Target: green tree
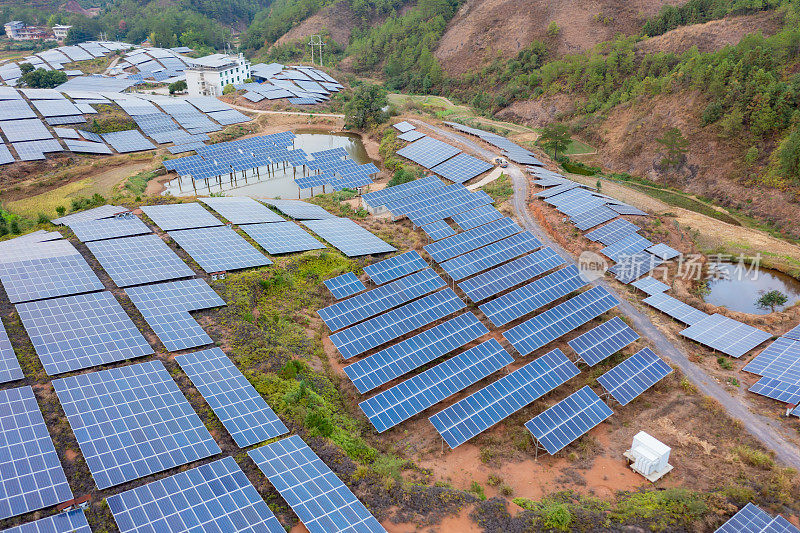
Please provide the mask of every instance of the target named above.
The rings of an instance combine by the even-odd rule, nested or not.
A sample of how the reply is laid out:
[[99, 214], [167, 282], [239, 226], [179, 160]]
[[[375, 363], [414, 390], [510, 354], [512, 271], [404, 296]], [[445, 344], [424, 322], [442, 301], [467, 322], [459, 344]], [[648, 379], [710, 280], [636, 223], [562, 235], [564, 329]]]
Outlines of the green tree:
[[33, 65], [29, 63], [21, 63], [19, 66], [20, 70], [23, 75], [28, 74], [28, 73], [33, 71], [34, 69]]
[[688, 151], [689, 141], [683, 135], [679, 128], [673, 127], [666, 131], [662, 137], [656, 139], [656, 141], [663, 146], [661, 166], [665, 167], [677, 167], [682, 163], [684, 156]]
[[184, 80], [179, 80], [169, 84], [168, 89], [170, 94], [173, 94], [185, 91], [187, 88], [187, 82]]
[[33, 70], [23, 75], [21, 79], [24, 84], [32, 88], [53, 88], [67, 81], [67, 75], [62, 71], [54, 70], [48, 71], [40, 68], [40, 69]]
[[223, 87], [223, 95], [227, 95], [235, 92], [236, 90], [235, 86], [232, 84], [228, 84]]
[[791, 133], [781, 144], [778, 154], [778, 159], [781, 172], [787, 177], [796, 179], [800, 178], [800, 128]]
[[356, 88], [353, 92], [349, 100], [344, 104], [345, 124], [349, 127], [360, 129], [364, 129], [375, 125], [385, 121], [387, 117], [384, 108], [388, 107], [388, 102], [385, 90], [381, 86], [365, 83]]
[[98, 37], [101, 30], [100, 24], [96, 20], [85, 18], [77, 18], [71, 21], [72, 26], [67, 33], [65, 40], [65, 44], [72, 45], [87, 41], [96, 39]]
[[770, 312], [775, 312], [776, 307], [782, 306], [788, 302], [788, 296], [779, 290], [772, 290], [768, 291], [761, 291], [759, 297], [756, 302], [757, 307], [764, 309], [770, 309]]
[[560, 123], [550, 123], [542, 129], [539, 139], [539, 144], [546, 150], [552, 150], [554, 159], [558, 159], [558, 153], [566, 150], [571, 142], [571, 138], [568, 127], [564, 124]]

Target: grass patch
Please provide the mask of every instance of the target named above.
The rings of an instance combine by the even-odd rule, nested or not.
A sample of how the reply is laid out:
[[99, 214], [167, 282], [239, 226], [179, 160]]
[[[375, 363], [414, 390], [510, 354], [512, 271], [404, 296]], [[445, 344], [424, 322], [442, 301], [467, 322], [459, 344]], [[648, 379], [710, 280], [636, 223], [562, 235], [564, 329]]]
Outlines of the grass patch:
[[368, 215], [368, 211], [359, 206], [355, 209], [345, 201], [355, 199], [358, 195], [357, 190], [349, 189], [333, 192], [333, 193], [318, 195], [305, 201], [318, 205], [328, 211], [340, 217], [365, 219]]
[[671, 488], [661, 491], [644, 491], [624, 494], [611, 513], [612, 519], [621, 523], [647, 525], [651, 530], [660, 531], [671, 529], [692, 529], [691, 525], [702, 518], [708, 511], [706, 496], [682, 488]]
[[630, 181], [624, 181], [625, 185], [663, 202], [669, 205], [682, 208], [699, 213], [726, 223], [738, 226], [742, 225], [738, 220], [731, 216], [699, 201], [685, 196], [681, 194], [664, 189], [632, 182]]
[[500, 205], [511, 197], [514, 192], [510, 177], [504, 173], [499, 176], [500, 177], [492, 182], [487, 184], [482, 187], [482, 190], [491, 196], [495, 200], [495, 204]]
[[773, 468], [775, 464], [773, 458], [766, 453], [749, 447], [745, 445], [740, 445], [733, 448], [733, 453], [743, 462], [749, 465], [767, 470]]
[[144, 194], [148, 183], [158, 175], [158, 171], [142, 171], [128, 178], [124, 187], [130, 194], [138, 196]]

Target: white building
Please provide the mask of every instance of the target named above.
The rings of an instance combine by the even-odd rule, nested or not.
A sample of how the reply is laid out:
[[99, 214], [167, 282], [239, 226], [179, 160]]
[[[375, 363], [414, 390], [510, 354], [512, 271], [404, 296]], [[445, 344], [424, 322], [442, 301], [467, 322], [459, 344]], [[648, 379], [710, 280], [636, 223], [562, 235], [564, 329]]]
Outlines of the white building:
[[68, 32], [72, 27], [71, 25], [56, 25], [51, 28], [55, 37], [57, 41], [62, 41], [66, 39]]
[[222, 54], [214, 54], [205, 57], [189, 60], [194, 64], [186, 68], [185, 73], [187, 85], [188, 96], [217, 96], [222, 95], [223, 89], [227, 84], [240, 84], [251, 77], [251, 64], [241, 53], [237, 56]]
[[46, 27], [28, 26], [24, 23], [20, 21], [12, 21], [5, 24], [4, 25], [6, 36], [11, 40], [19, 41], [28, 40], [42, 40], [50, 38], [49, 31]]

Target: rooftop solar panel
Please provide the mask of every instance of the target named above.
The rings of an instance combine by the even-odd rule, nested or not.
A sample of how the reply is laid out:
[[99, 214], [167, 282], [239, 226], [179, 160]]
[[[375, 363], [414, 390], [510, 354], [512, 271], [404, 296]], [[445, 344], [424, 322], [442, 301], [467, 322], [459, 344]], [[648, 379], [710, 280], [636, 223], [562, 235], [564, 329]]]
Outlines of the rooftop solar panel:
[[295, 435], [247, 452], [250, 456], [297, 515], [305, 527], [312, 533], [358, 532], [369, 533], [385, 533], [385, 530], [356, 497], [300, 437]]
[[523, 230], [511, 219], [506, 217], [486, 224], [482, 226], [447, 239], [426, 245], [424, 249], [434, 260], [440, 263], [457, 256], [515, 234], [519, 233]]
[[152, 354], [153, 350], [111, 293], [107, 291], [18, 304], [16, 309], [47, 374], [51, 376], [62, 373]]
[[194, 272], [158, 235], [144, 235], [125, 238], [90, 242], [86, 245], [117, 286], [123, 287], [194, 276]]
[[210, 207], [230, 222], [237, 225], [257, 223], [284, 222], [284, 219], [261, 203], [249, 197], [211, 197], [209, 198], [200, 198], [199, 200]]
[[428, 268], [345, 300], [319, 310], [318, 314], [332, 331], [336, 331], [403, 304], [414, 299], [446, 286], [444, 280], [434, 271]]
[[362, 394], [426, 364], [488, 333], [488, 329], [472, 313], [469, 312], [458, 316], [384, 349], [343, 369]]
[[462, 153], [431, 168], [431, 171], [447, 179], [456, 183], [464, 183], [492, 169], [494, 165], [467, 154]]
[[142, 211], [158, 226], [164, 231], [188, 229], [217, 226], [221, 226], [224, 224], [198, 203], [193, 202], [191, 203], [141, 206]]
[[333, 295], [335, 298], [340, 299], [349, 297], [367, 289], [362, 281], [357, 278], [355, 274], [351, 272], [346, 273], [324, 281], [325, 285]]
[[513, 358], [495, 339], [491, 339], [457, 355], [452, 358], [358, 404], [378, 432], [382, 432], [393, 427], [443, 400], [456, 392], [460, 391], [497, 371], [513, 362]]
[[169, 352], [211, 344], [212, 340], [188, 312], [197, 311], [226, 305], [225, 303], [203, 279], [189, 279], [156, 284], [127, 288], [126, 293]]
[[31, 386], [0, 390], [0, 426], [3, 430], [0, 440], [0, 469], [4, 473], [0, 478], [0, 518], [7, 518], [58, 504], [73, 499], [72, 493], [35, 397]]
[[652, 295], [662, 293], [670, 289], [670, 286], [665, 284], [649, 276], [641, 278], [631, 283], [632, 286], [644, 292], [649, 295]]
[[537, 249], [543, 244], [529, 232], [525, 231], [472, 251], [439, 264], [452, 279], [458, 281]]
[[381, 345], [464, 308], [465, 305], [452, 290], [448, 288], [409, 303], [356, 325], [331, 335], [330, 340], [345, 359], [349, 358]]
[[649, 348], [644, 348], [604, 374], [597, 378], [599, 383], [622, 405], [626, 405], [673, 371], [671, 367], [661, 359]]
[[271, 205], [286, 215], [297, 220], [311, 220], [335, 218], [335, 216], [319, 206], [296, 200], [260, 200]]
[[694, 323], [679, 333], [686, 337], [736, 358], [740, 357], [772, 337], [769, 333], [763, 331], [720, 314], [714, 314]]
[[615, 261], [619, 261], [623, 258], [628, 257], [643, 251], [647, 248], [654, 245], [651, 241], [637, 234], [631, 234], [602, 249], [600, 252]]
[[758, 355], [743, 368], [744, 371], [794, 384], [800, 384], [800, 341], [784, 337], [780, 337], [770, 344]]
[[777, 379], [766, 377], [761, 377], [748, 391], [791, 405], [800, 405], [800, 383], [788, 383]]
[[612, 222], [585, 234], [588, 239], [601, 242], [605, 245], [609, 245], [637, 232], [641, 228], [624, 219], [617, 219]]
[[160, 360], [141, 363], [53, 380], [54, 387], [98, 488], [103, 489], [220, 453], [221, 451]]
[[640, 338], [639, 335], [617, 316], [608, 321], [569, 341], [569, 345], [587, 365], [593, 366]]
[[455, 214], [451, 217], [462, 230], [467, 231], [492, 221], [503, 218], [503, 215], [493, 205], [484, 205], [469, 211]]
[[545, 248], [519, 258], [475, 276], [458, 284], [459, 288], [474, 302], [479, 302], [524, 282], [528, 281], [541, 274], [565, 264], [565, 260], [549, 247]]
[[689, 325], [697, 323], [708, 317], [709, 315], [677, 299], [662, 293], [658, 293], [641, 300], [646, 304], [651, 306], [679, 321]]
[[241, 226], [242, 230], [270, 254], [280, 254], [326, 248], [325, 246], [295, 223], [290, 221], [258, 224], [248, 224]]
[[39, 519], [35, 521], [22, 524], [8, 529], [4, 529], [2, 533], [92, 533], [91, 529], [85, 516], [83, 509], [78, 509], [69, 511]]
[[574, 265], [570, 265], [565, 268], [552, 273], [479, 306], [481, 310], [496, 327], [503, 326], [585, 286], [587, 282]]
[[271, 265], [271, 261], [248, 242], [229, 226], [218, 226], [216, 227], [190, 229], [175, 231], [169, 231], [168, 235], [178, 243], [200, 266], [205, 272], [209, 273]]
[[428, 267], [427, 263], [415, 249], [410, 251], [364, 267], [364, 271], [376, 284], [381, 285], [418, 271]]
[[407, 121], [403, 121], [393, 125], [393, 127], [402, 133], [405, 133], [416, 129], [416, 127], [408, 122]]
[[339, 217], [319, 220], [308, 220], [304, 222], [307, 227], [323, 239], [349, 257], [386, 253], [396, 251], [396, 249], [350, 219]]
[[7, 333], [1, 321], [0, 323], [0, 383], [4, 383], [15, 380], [22, 379], [24, 376]]
[[715, 533], [762, 533], [767, 526], [772, 520], [771, 516], [752, 503], [749, 503], [739, 511], [721, 527], [717, 529]]
[[417, 163], [426, 168], [431, 169], [458, 154], [462, 151], [457, 148], [431, 137], [425, 137], [396, 151], [397, 155], [401, 156]]
[[219, 347], [176, 356], [175, 360], [181, 367], [231, 435], [238, 447], [242, 448], [268, 440], [289, 432], [286, 427], [247, 379]]
[[456, 231], [448, 224], [443, 220], [437, 220], [429, 224], [420, 227], [428, 236], [431, 240], [436, 241], [455, 235]]
[[611, 295], [604, 287], [596, 286], [583, 293], [576, 296], [522, 323], [507, 331], [503, 335], [522, 355], [526, 355], [618, 305], [618, 300]]
[[556, 349], [498, 380], [430, 417], [430, 421], [452, 449], [458, 446], [536, 400], [578, 374], [579, 370], [560, 350]]
[[107, 497], [107, 502], [121, 533], [152, 531], [169, 531], [174, 533], [194, 531], [254, 532], [281, 533], [285, 530], [258, 492], [231, 456], [221, 459], [130, 490]]
[[526, 428], [530, 431], [539, 443], [551, 454], [555, 454], [612, 415], [613, 411], [586, 385], [579, 390], [532, 419], [525, 424]]

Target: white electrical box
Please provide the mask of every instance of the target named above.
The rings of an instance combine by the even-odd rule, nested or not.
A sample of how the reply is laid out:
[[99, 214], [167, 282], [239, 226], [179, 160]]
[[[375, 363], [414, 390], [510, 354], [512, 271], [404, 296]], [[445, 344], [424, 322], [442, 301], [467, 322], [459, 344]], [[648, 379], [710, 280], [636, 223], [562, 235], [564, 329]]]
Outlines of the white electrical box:
[[673, 467], [668, 463], [669, 459], [671, 448], [667, 446], [650, 435], [642, 431], [634, 436], [631, 448], [625, 454], [631, 463], [632, 469], [651, 481], [655, 481], [670, 471]]

